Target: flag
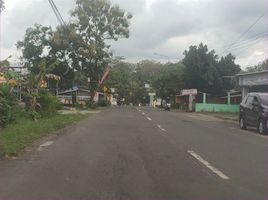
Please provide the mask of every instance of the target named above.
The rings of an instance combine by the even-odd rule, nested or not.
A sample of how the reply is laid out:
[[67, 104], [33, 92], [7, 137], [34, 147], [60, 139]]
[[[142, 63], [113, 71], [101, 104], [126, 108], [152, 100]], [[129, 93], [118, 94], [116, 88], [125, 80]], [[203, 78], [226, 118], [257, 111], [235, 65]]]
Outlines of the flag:
[[104, 72], [104, 73], [100, 81], [99, 80], [99, 85], [102, 85], [103, 83], [107, 78], [112, 68], [109, 64], [105, 69]]

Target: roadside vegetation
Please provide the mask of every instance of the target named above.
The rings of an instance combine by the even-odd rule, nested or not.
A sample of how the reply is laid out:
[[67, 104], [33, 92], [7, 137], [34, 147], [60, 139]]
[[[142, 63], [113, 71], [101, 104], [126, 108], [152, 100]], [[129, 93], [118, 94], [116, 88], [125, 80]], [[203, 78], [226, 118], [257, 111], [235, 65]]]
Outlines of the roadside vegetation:
[[89, 116], [88, 114], [70, 114], [66, 115], [55, 115], [51, 117], [46, 117], [41, 119], [37, 121], [34, 121], [28, 118], [24, 118], [22, 117], [18, 119], [16, 123], [6, 127], [5, 129], [1, 130], [0, 137], [0, 157], [7, 156], [16, 156], [19, 152], [23, 150], [33, 142], [38, 139], [42, 138], [52, 132], [79, 121]]
[[[0, 77], [5, 77], [5, 82], [0, 84], [0, 143], [3, 154], [15, 154], [35, 139], [67, 124], [83, 117], [78, 115], [62, 116], [57, 114], [63, 105], [57, 100], [58, 91], [65, 91], [76, 86], [89, 91], [89, 99], [82, 105], [77, 103], [73, 106], [78, 109], [94, 109], [111, 105], [109, 100], [104, 99], [94, 103], [94, 97], [97, 92], [115, 95], [117, 99], [124, 99], [126, 104], [146, 104], [149, 100], [148, 92], [155, 92], [157, 97], [164, 99], [168, 97], [174, 98], [182, 89], [195, 88], [199, 91], [214, 95], [222, 95], [236, 86], [232, 80], [223, 77], [229, 77], [241, 72], [241, 67], [235, 63], [235, 58], [231, 53], [223, 57], [219, 57], [214, 50], [210, 50], [206, 44], [191, 45], [184, 53], [183, 59], [175, 63], [168, 62], [164, 64], [159, 62], [148, 60], [141, 61], [135, 64], [127, 62], [121, 57], [114, 57], [110, 44], [119, 40], [130, 36], [129, 28], [132, 15], [107, 0], [76, 0], [76, 4], [70, 15], [70, 20], [55, 28], [36, 24], [26, 30], [24, 37], [16, 45], [18, 50], [22, 52], [21, 60], [27, 73], [21, 73], [9, 70], [10, 64], [8, 58], [0, 62]], [[258, 71], [267, 68], [267, 60], [259, 65], [246, 69], [250, 71]], [[0, 13], [4, 11], [4, 1], [0, 0]], [[108, 77], [107, 68], [108, 64], [113, 66]], [[146, 89], [145, 84], [151, 86]]]
[[[23, 63], [22, 69], [27, 69], [25, 73], [21, 73], [15, 70], [10, 70], [11, 65], [7, 58], [0, 62], [0, 154], [5, 155], [16, 155], [23, 149], [37, 139], [46, 135], [56, 130], [78, 121], [86, 117], [88, 115], [74, 114], [62, 115], [58, 114], [63, 105], [59, 101], [57, 97], [59, 91], [65, 91], [75, 86], [84, 88], [90, 92], [90, 99], [84, 105], [73, 104], [73, 107], [81, 109], [93, 109], [108, 106], [109, 102], [105, 99], [98, 102], [94, 102], [94, 97], [97, 91], [102, 90], [102, 84], [107, 67], [112, 59], [112, 52], [107, 41], [111, 40], [116, 41], [121, 38], [129, 38], [129, 21], [132, 17], [131, 13], [126, 12], [116, 5], [112, 5], [110, 1], [104, 0], [76, 0], [76, 5], [70, 13], [70, 18], [69, 22], [62, 24], [54, 29], [48, 26], [44, 26], [40, 24], [36, 24], [26, 30], [24, 38], [16, 44], [17, 48], [22, 52], [21, 62]], [[0, 0], [0, 14], [5, 8], [3, 0]]]

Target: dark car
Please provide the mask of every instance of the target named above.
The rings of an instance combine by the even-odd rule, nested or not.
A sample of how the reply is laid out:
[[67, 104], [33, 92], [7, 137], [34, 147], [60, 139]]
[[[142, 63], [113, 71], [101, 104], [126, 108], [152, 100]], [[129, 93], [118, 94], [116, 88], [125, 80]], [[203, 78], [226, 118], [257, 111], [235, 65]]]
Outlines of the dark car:
[[248, 125], [249, 126], [253, 126], [257, 128], [258, 132], [261, 134], [267, 134], [267, 129], [268, 109], [268, 93], [249, 93], [243, 100], [241, 104], [240, 105], [240, 111], [239, 124], [241, 129], [246, 129]]

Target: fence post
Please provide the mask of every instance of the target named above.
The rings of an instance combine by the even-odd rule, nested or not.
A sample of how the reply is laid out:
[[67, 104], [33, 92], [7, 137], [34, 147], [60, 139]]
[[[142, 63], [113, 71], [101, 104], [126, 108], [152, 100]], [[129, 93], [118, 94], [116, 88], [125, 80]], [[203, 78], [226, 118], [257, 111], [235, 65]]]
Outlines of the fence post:
[[228, 94], [228, 105], [232, 104], [231, 103], [231, 96], [230, 92], [226, 93]]
[[206, 93], [203, 93], [203, 104], [206, 104]]

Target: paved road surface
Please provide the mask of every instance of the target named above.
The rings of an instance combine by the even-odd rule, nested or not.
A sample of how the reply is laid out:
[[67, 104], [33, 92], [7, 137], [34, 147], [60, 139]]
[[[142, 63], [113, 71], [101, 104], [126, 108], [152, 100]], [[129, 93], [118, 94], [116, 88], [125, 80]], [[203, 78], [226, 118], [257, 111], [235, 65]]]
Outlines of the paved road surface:
[[236, 124], [225, 122], [196, 114], [179, 113], [141, 107], [115, 107], [101, 112], [66, 130], [58, 136], [48, 138], [30, 152], [26, 152], [18, 160], [0, 161], [0, 200], [26, 200], [30, 199], [47, 200], [83, 199], [102, 200], [232, 200], [264, 200], [268, 199], [267, 169], [268, 165], [267, 158], [267, 137], [258, 135], [254, 132], [244, 131], [239, 130]]

